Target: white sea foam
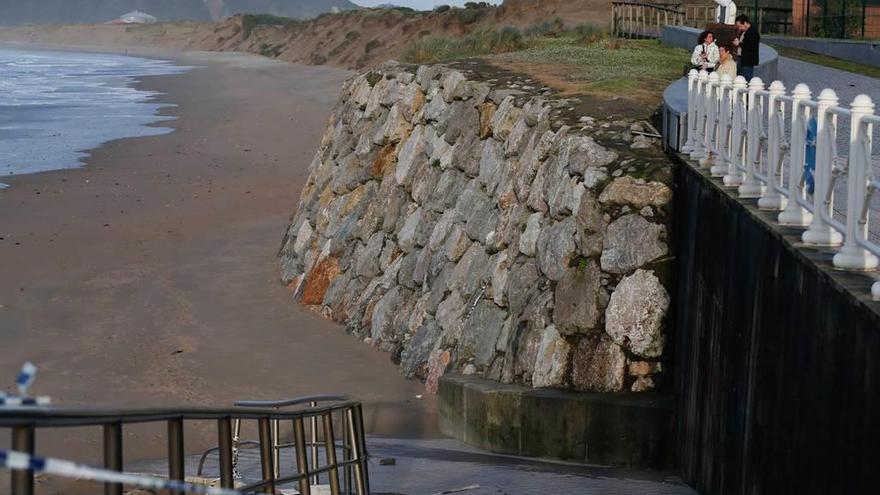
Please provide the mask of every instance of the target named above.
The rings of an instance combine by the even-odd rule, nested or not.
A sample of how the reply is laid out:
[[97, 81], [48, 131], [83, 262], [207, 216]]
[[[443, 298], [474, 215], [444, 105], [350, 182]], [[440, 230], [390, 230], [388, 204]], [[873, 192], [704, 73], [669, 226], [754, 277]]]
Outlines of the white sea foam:
[[29, 51], [0, 49], [0, 176], [29, 173], [80, 166], [88, 150], [114, 139], [170, 133], [171, 128], [148, 125], [171, 119], [159, 115], [159, 110], [170, 105], [152, 102], [159, 93], [134, 89], [133, 84], [139, 76], [175, 74], [190, 69], [175, 65], [168, 61], [116, 55], [43, 51]]

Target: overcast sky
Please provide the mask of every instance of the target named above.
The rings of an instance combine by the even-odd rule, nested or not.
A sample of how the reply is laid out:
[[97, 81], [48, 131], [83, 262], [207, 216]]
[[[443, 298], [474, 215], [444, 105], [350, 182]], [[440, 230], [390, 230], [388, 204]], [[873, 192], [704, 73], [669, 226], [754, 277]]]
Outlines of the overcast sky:
[[[444, 5], [442, 4], [462, 6], [467, 0], [382, 0], [352, 0], [353, 2], [362, 6], [374, 6], [384, 4], [392, 4], [400, 6], [405, 6], [422, 10], [428, 10], [438, 5]], [[500, 4], [502, 0], [487, 0], [493, 4]]]

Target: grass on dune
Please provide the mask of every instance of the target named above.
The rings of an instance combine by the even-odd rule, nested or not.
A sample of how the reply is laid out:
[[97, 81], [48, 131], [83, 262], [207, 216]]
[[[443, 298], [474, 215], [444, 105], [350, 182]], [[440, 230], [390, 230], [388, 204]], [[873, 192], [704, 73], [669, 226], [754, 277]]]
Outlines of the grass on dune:
[[569, 36], [542, 40], [534, 46], [522, 51], [504, 54], [497, 57], [503, 61], [556, 66], [565, 69], [565, 80], [582, 85], [584, 89], [597, 92], [606, 91], [618, 91], [636, 88], [650, 89], [665, 86], [682, 75], [683, 68], [687, 60], [687, 53], [683, 50], [664, 47], [656, 40], [611, 40], [607, 39], [583, 43], [578, 38]]

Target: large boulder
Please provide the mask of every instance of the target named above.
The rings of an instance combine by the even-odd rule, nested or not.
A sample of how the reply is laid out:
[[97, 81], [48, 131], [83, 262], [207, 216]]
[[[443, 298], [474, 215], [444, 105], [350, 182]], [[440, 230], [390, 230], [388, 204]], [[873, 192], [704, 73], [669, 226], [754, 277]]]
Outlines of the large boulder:
[[654, 274], [646, 270], [638, 270], [621, 281], [612, 295], [605, 314], [606, 324], [606, 333], [618, 344], [639, 356], [649, 358], [658, 357], [662, 354], [665, 340], [663, 329], [666, 315], [670, 306], [670, 297], [666, 290]]
[[559, 333], [555, 327], [551, 325], [543, 331], [532, 377], [532, 386], [537, 387], [553, 387], [557, 388], [564, 387], [571, 357], [571, 346]]
[[635, 179], [629, 176], [623, 176], [612, 181], [602, 192], [598, 200], [604, 204], [628, 205], [639, 210], [647, 206], [662, 207], [669, 203], [672, 197], [672, 190], [664, 184], [659, 182], [647, 182], [641, 179]]
[[537, 243], [537, 255], [541, 270], [549, 280], [557, 281], [561, 279], [569, 267], [577, 251], [575, 240], [576, 225], [574, 217], [568, 217], [563, 220], [544, 228], [539, 235]]
[[601, 266], [603, 270], [612, 273], [621, 274], [630, 272], [664, 256], [669, 252], [665, 241], [666, 229], [663, 225], [652, 223], [637, 214], [628, 214], [611, 223], [607, 229], [601, 259]]
[[463, 324], [461, 340], [459, 346], [460, 357], [472, 357], [475, 365], [482, 368], [490, 364], [495, 354], [496, 347], [507, 313], [492, 302], [484, 299], [477, 303], [471, 315]]
[[618, 392], [623, 390], [625, 380], [626, 358], [623, 350], [606, 335], [602, 334], [585, 337], [579, 342], [574, 351], [572, 359], [572, 384], [575, 389], [582, 391], [605, 392]]
[[582, 263], [582, 266], [577, 266], [569, 269], [558, 283], [556, 288], [553, 320], [560, 333], [567, 334], [585, 333], [596, 328], [601, 314], [601, 301], [599, 294], [601, 287], [601, 273], [596, 261], [590, 260]]

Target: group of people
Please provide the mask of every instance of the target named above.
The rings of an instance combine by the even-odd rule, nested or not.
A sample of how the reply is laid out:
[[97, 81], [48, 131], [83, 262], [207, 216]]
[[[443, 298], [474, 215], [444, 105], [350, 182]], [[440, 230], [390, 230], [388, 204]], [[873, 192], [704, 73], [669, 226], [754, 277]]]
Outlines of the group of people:
[[[753, 77], [755, 68], [759, 63], [759, 55], [760, 35], [756, 27], [752, 26], [749, 17], [743, 14], [735, 16], [734, 23], [736, 30], [736, 34], [730, 43], [719, 43], [713, 32], [707, 30], [702, 32], [698, 39], [698, 43], [693, 52], [691, 62], [696, 69], [711, 72], [716, 71], [720, 77], [727, 75], [734, 79], [738, 74], [749, 80]], [[724, 24], [724, 18], [729, 15], [731, 6], [735, 13], [735, 5], [728, 1], [728, 6], [719, 14], [719, 18]]]

